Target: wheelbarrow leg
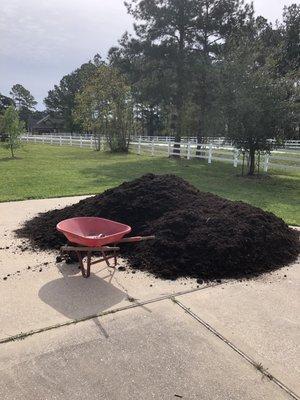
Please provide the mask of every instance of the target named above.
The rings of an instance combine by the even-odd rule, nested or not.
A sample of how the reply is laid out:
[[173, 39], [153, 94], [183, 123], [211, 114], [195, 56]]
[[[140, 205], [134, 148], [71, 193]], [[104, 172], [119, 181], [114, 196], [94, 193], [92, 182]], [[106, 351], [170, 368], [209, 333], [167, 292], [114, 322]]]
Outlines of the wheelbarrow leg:
[[90, 275], [91, 259], [91, 254], [92, 253], [88, 252], [87, 257], [87, 266], [86, 277], [87, 279]]
[[85, 271], [84, 262], [80, 251], [77, 251], [76, 253], [79, 261], [79, 265], [82, 273], [82, 275], [84, 278], [88, 278], [90, 275], [91, 257], [91, 253], [89, 252], [87, 252], [87, 268]]
[[115, 249], [114, 251], [114, 267], [118, 266], [117, 265], [117, 254]]
[[108, 267], [112, 267], [111, 266], [107, 257], [106, 256], [104, 251], [101, 251], [103, 259], [106, 263]]

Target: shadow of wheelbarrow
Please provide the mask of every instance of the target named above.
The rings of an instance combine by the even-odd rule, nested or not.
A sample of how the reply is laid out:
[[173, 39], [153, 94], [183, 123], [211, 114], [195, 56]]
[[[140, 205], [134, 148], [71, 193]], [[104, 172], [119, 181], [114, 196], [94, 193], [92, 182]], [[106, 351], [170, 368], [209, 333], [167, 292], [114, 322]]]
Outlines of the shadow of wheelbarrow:
[[[82, 279], [81, 274], [78, 276], [78, 268], [74, 266], [64, 264], [58, 268], [64, 277], [49, 282], [40, 288], [38, 295], [40, 299], [54, 309], [68, 318], [75, 320], [98, 314], [109, 309], [118, 304], [127, 297], [126, 293], [120, 290], [108, 282], [94, 274], [91, 274], [91, 279]], [[107, 333], [102, 326], [98, 318], [94, 318], [93, 320], [104, 336], [108, 337]]]

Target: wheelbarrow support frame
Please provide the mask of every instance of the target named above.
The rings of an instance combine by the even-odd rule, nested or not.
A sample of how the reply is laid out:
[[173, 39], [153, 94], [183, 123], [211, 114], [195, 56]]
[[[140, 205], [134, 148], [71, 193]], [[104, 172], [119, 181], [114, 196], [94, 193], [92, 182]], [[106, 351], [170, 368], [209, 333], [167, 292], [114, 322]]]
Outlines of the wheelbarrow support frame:
[[[82, 274], [83, 278], [89, 278], [90, 274], [91, 265], [105, 261], [108, 267], [116, 268], [117, 262], [117, 253], [120, 249], [119, 247], [113, 246], [92, 247], [71, 245], [65, 245], [60, 248], [60, 252], [63, 257], [66, 253], [75, 252], [77, 256]], [[124, 238], [117, 243], [128, 243], [139, 242], [154, 239], [156, 236], [146, 236], [144, 237], [139, 236], [133, 237]], [[101, 257], [94, 261], [92, 261], [92, 256], [94, 252], [101, 253], [102, 257]], [[114, 265], [112, 266], [108, 261], [113, 258], [114, 260]], [[84, 259], [86, 255], [86, 268]]]
[[[114, 258], [114, 263], [113, 267], [116, 267], [117, 263], [117, 252], [119, 249], [119, 247], [111, 247], [107, 246], [91, 248], [91, 247], [74, 246], [70, 245], [66, 245], [61, 247], [60, 251], [62, 256], [63, 255], [70, 252], [75, 252], [77, 256], [82, 274], [83, 278], [88, 278], [90, 275], [90, 271], [91, 265], [105, 261], [108, 267], [112, 267], [109, 262], [110, 259]], [[92, 259], [93, 252], [101, 253], [102, 257], [94, 261]], [[85, 254], [86, 256], [86, 268], [84, 262]]]

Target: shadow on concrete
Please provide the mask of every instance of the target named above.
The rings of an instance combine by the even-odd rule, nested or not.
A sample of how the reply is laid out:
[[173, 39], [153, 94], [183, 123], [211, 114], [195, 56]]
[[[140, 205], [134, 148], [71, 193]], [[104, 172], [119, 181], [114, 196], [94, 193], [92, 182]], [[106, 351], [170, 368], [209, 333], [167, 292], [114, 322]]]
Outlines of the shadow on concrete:
[[[50, 282], [41, 287], [38, 294], [41, 300], [65, 316], [70, 319], [77, 319], [100, 313], [119, 303], [128, 296], [127, 294], [93, 273], [88, 279], [83, 278], [79, 270], [77, 265], [68, 265], [64, 264], [59, 267], [60, 272], [62, 273], [63, 277]], [[104, 336], [108, 337], [107, 333], [101, 325], [99, 319], [93, 319], [96, 325]]]

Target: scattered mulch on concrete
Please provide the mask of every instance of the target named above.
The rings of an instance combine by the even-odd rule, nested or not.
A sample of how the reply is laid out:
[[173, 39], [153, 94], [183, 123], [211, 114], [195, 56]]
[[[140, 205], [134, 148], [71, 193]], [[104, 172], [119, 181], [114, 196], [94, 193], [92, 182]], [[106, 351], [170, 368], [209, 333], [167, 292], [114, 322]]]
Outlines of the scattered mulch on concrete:
[[234, 202], [209, 193], [201, 192], [184, 180], [174, 175], [159, 175], [147, 174], [133, 181], [124, 183], [99, 195], [85, 199], [74, 205], [41, 214], [25, 223], [17, 232], [18, 236], [28, 238], [32, 245], [41, 249], [57, 249], [66, 242], [63, 235], [56, 231], [56, 224], [62, 220], [76, 216], [98, 216], [129, 224], [133, 229], [132, 234], [146, 235], [155, 234], [156, 240], [122, 246], [122, 255], [127, 258], [133, 268], [150, 272], [157, 276], [168, 279], [175, 279], [179, 277], [194, 277], [200, 279], [240, 278], [259, 274], [285, 265], [295, 260], [299, 252], [299, 233], [288, 227], [284, 221], [272, 214], [242, 202]]

